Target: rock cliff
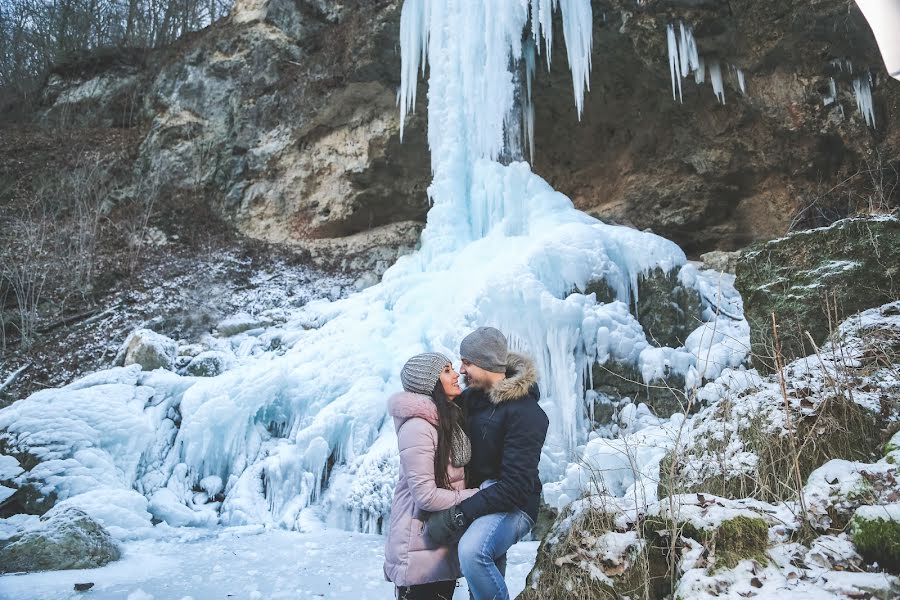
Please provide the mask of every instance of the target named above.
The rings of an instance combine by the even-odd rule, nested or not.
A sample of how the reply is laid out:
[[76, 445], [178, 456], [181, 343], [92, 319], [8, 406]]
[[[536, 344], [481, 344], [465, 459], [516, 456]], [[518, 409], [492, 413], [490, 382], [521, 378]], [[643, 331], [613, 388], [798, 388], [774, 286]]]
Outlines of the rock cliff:
[[[820, 226], [859, 210], [894, 205], [900, 135], [895, 124], [900, 113], [900, 83], [885, 77], [873, 36], [855, 4], [837, 0], [775, 2], [656, 0], [602, 0], [593, 3], [595, 27], [591, 88], [580, 123], [571, 98], [562, 31], [557, 32], [550, 72], [540, 56], [534, 91], [536, 115], [534, 168], [580, 207], [606, 220], [649, 229], [679, 242], [691, 256], [714, 249], [730, 250], [783, 234], [789, 227]], [[339, 256], [336, 266], [358, 266], [374, 251], [381, 271], [400, 247], [413, 246], [426, 211], [429, 159], [426, 142], [424, 92], [401, 145], [395, 92], [399, 82], [399, 0], [333, 2], [329, 0], [238, 0], [229, 17], [165, 50], [119, 53], [56, 67], [43, 94], [43, 119], [95, 125], [140, 126], [146, 130], [134, 168], [143, 176], [206, 198], [243, 232], [255, 238], [306, 247], [320, 263]], [[681, 101], [673, 100], [666, 32], [671, 23], [678, 37], [683, 23], [704, 62], [704, 83], [681, 79]], [[871, 89], [873, 111], [859, 111], [853, 85]], [[721, 95], [710, 85], [713, 65], [723, 73]]]

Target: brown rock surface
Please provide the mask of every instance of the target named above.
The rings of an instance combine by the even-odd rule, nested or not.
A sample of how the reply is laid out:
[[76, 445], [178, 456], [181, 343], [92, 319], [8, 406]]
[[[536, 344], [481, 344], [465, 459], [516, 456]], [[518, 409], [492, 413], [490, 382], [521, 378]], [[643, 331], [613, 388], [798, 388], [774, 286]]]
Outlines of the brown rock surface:
[[[535, 170], [583, 209], [605, 220], [646, 228], [678, 242], [691, 257], [714, 249], [733, 250], [754, 241], [783, 235], [799, 208], [815, 203], [817, 208], [800, 215], [799, 226], [818, 226], [848, 215], [877, 193], [866, 171], [880, 165], [893, 182], [900, 156], [900, 136], [896, 123], [900, 113], [900, 83], [887, 77], [870, 30], [854, 4], [836, 0], [771, 2], [755, 0], [720, 2], [681, 0], [608, 0], [592, 3], [595, 16], [591, 91], [586, 95], [584, 113], [579, 124], [569, 90], [571, 86], [561, 29], [556, 36], [551, 73], [539, 66], [535, 89], [536, 123]], [[684, 104], [672, 100], [665, 26], [682, 20], [693, 27], [700, 55], [744, 70], [748, 95], [740, 95], [735, 73], [725, 72], [725, 105], [718, 104], [708, 80], [699, 86], [690, 78], [683, 80]], [[856, 75], [871, 67], [877, 129], [868, 128], [857, 110], [849, 69], [830, 64], [833, 59], [849, 59]], [[830, 76], [836, 80], [838, 100], [825, 106]]]

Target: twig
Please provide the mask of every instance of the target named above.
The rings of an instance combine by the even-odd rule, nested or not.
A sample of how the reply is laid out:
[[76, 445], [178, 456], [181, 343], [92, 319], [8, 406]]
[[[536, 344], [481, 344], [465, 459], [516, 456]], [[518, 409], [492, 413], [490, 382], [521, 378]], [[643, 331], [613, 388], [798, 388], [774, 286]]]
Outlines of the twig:
[[97, 309], [92, 309], [78, 314], [63, 318], [49, 324], [38, 330], [39, 333], [47, 333], [61, 327], [75, 323], [96, 315], [100, 311]]
[[32, 363], [27, 363], [21, 367], [17, 370], [12, 373], [0, 386], [0, 394], [12, 386], [24, 372], [32, 366]]

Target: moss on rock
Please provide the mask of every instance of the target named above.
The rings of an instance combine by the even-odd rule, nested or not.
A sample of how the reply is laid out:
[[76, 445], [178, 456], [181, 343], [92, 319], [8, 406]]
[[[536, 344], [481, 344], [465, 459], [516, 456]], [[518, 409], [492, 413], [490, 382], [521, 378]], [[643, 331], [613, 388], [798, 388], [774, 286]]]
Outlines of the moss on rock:
[[883, 568], [893, 573], [900, 573], [900, 520], [893, 518], [900, 514], [900, 503], [886, 506], [869, 506], [861, 507], [856, 513], [850, 523], [850, 532], [852, 540], [861, 556], [869, 563], [876, 563]]
[[527, 579], [525, 589], [518, 598], [522, 600], [579, 600], [583, 599], [618, 600], [625, 597], [660, 599], [672, 593], [668, 567], [669, 563], [665, 555], [668, 545], [652, 535], [643, 537], [633, 530], [623, 532], [614, 530], [615, 516], [593, 507], [587, 507], [574, 514], [570, 506], [559, 517], [540, 544], [535, 565]]
[[701, 544], [711, 552], [715, 559], [714, 569], [733, 568], [741, 561], [747, 559], [754, 560], [763, 565], [767, 564], [768, 560], [766, 553], [768, 546], [768, 524], [763, 518], [739, 515], [722, 521], [716, 526], [700, 528], [688, 521], [676, 521], [661, 517], [648, 517], [644, 523], [644, 530], [658, 537], [670, 538], [674, 532], [680, 537], [693, 540]]
[[751, 342], [754, 366], [765, 372], [771, 372], [773, 351], [772, 313], [780, 324], [779, 335], [782, 352], [787, 359], [808, 355], [813, 351], [804, 333], [808, 331], [817, 345], [821, 345], [839, 321], [859, 311], [881, 305], [900, 296], [898, 286], [900, 270], [900, 219], [880, 216], [872, 218], [853, 218], [839, 221], [826, 228], [793, 233], [783, 238], [755, 245], [742, 252], [737, 263], [735, 284], [744, 301], [745, 315], [751, 326]]
[[747, 559], [754, 560], [764, 565], [768, 562], [766, 552], [768, 545], [768, 525], [763, 519], [744, 516], [739, 516], [734, 518], [723, 521], [713, 534], [711, 543], [715, 550], [716, 568], [734, 568], [741, 561]]
[[640, 323], [650, 344], [660, 347], [680, 347], [701, 322], [700, 297], [697, 290], [683, 286], [679, 280], [678, 270], [664, 271], [660, 268], [656, 268], [639, 276], [636, 302], [631, 311]]

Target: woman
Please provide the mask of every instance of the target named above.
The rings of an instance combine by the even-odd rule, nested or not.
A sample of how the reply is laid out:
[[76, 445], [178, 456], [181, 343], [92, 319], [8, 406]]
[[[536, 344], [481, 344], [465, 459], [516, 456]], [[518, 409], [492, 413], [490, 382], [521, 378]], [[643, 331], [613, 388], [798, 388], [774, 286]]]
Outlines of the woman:
[[404, 391], [389, 398], [388, 412], [394, 419], [400, 454], [400, 472], [393, 499], [390, 526], [386, 543], [384, 572], [387, 579], [395, 584], [398, 598], [402, 600], [451, 600], [460, 571], [455, 545], [442, 546], [432, 541], [425, 532], [425, 523], [430, 513], [449, 508], [476, 493], [478, 489], [465, 489], [464, 468], [471, 454], [471, 447], [462, 427], [464, 421], [461, 409], [454, 404], [462, 391], [458, 383], [459, 375], [453, 370], [448, 358], [438, 353], [425, 353], [410, 358], [400, 372]]

